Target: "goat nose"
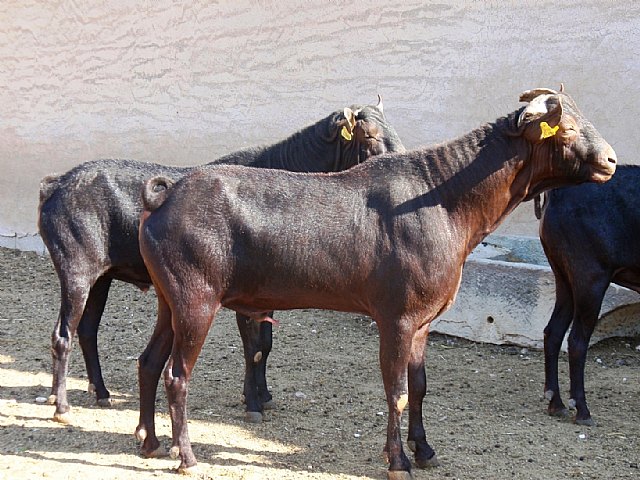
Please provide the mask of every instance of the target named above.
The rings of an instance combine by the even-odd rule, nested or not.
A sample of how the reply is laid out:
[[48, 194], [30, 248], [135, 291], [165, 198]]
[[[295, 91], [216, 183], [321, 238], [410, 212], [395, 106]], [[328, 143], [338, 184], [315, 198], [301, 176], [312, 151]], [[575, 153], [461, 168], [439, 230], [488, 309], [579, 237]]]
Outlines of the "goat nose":
[[608, 143], [603, 154], [612, 165], [616, 165], [617, 163], [617, 156], [614, 150]]

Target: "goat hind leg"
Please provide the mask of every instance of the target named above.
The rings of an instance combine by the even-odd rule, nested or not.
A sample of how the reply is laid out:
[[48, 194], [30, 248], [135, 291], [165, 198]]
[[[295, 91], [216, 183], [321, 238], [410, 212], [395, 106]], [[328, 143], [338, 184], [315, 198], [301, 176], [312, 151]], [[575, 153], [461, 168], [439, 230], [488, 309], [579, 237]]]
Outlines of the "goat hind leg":
[[140, 411], [139, 422], [135, 432], [136, 438], [142, 442], [141, 454], [146, 457], [154, 457], [165, 456], [166, 452], [162, 449], [156, 435], [154, 418], [157, 387], [160, 376], [170, 354], [173, 341], [173, 331], [171, 325], [171, 311], [163, 296], [158, 292], [158, 315], [155, 328], [146, 348], [138, 360], [138, 372], [140, 396]]
[[67, 396], [66, 379], [72, 342], [83, 312], [90, 287], [86, 284], [69, 286], [65, 279], [61, 279], [61, 304], [58, 318], [52, 333], [52, 350], [53, 379], [51, 393], [47, 403], [55, 404], [56, 408], [53, 419], [60, 423], [70, 423], [70, 407]]
[[[262, 354], [261, 362], [258, 364], [257, 383], [257, 390], [259, 399], [262, 404], [263, 409], [274, 409], [274, 404], [271, 393], [269, 392], [266, 377], [266, 369], [268, 357], [272, 348], [272, 334], [273, 326], [270, 322], [266, 321], [264, 322], [260, 322], [259, 341], [259, 350]], [[273, 312], [269, 312], [268, 316], [273, 318]]]
[[424, 362], [424, 350], [428, 334], [429, 324], [426, 324], [418, 330], [413, 339], [411, 354], [408, 367], [409, 409], [408, 447], [414, 452], [416, 464], [421, 468], [433, 467], [439, 465], [435, 452], [431, 446], [427, 443], [422, 414], [422, 404], [426, 391], [426, 378]]
[[78, 338], [85, 362], [86, 367], [89, 380], [89, 393], [95, 393], [96, 397], [96, 402], [99, 406], [106, 407], [111, 406], [111, 401], [110, 394], [104, 383], [99, 358], [97, 343], [97, 336], [100, 323], [107, 299], [112, 280], [106, 277], [100, 277], [93, 286], [90, 291], [80, 323], [78, 327]]
[[[189, 382], [192, 370], [203, 345], [216, 312], [220, 308], [220, 304], [203, 306], [201, 302], [191, 301], [184, 304], [192, 306], [201, 303], [188, 311], [173, 310], [172, 322], [174, 329], [174, 341], [170, 357], [164, 372], [164, 380], [172, 423], [172, 446], [170, 452], [172, 458], [180, 458], [179, 473], [190, 473], [197, 463], [189, 438], [187, 422], [187, 399]], [[199, 300], [212, 297], [204, 294]], [[175, 329], [176, 324], [181, 328]]]
[[264, 362], [263, 355], [260, 349], [260, 324], [249, 317], [236, 312], [236, 318], [238, 329], [242, 339], [245, 364], [245, 370], [243, 394], [243, 400], [245, 404], [245, 415], [244, 420], [249, 423], [260, 423], [263, 419], [262, 411], [263, 409], [258, 392], [258, 378], [260, 374], [260, 364]]

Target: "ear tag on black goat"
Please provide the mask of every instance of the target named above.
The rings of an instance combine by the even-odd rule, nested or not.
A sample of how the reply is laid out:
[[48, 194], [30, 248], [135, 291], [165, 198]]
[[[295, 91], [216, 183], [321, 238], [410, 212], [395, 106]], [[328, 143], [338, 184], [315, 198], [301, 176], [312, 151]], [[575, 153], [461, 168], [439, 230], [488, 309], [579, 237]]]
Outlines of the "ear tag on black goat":
[[341, 130], [341, 135], [345, 140], [349, 141], [352, 139], [352, 135], [346, 127], [347, 126], [343, 126]]

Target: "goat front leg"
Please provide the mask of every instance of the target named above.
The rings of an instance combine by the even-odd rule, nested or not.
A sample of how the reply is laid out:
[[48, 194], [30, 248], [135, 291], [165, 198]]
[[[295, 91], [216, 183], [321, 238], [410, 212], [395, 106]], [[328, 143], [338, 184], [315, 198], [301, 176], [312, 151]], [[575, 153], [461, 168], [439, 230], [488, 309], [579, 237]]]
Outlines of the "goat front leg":
[[584, 374], [588, 347], [591, 336], [596, 325], [604, 296], [609, 284], [608, 278], [604, 275], [598, 275], [598, 281], [590, 284], [589, 289], [585, 286], [575, 293], [576, 297], [574, 317], [568, 341], [570, 384], [570, 397], [569, 406], [576, 409], [574, 422], [580, 425], [592, 426], [594, 423], [587, 405], [584, 383]]
[[550, 416], [569, 417], [569, 411], [562, 400], [559, 387], [558, 368], [559, 356], [562, 343], [573, 317], [573, 296], [569, 286], [562, 276], [556, 274], [556, 299], [554, 309], [549, 321], [544, 330], [544, 351], [545, 373], [544, 396], [548, 403], [547, 411]]
[[389, 464], [388, 480], [406, 480], [411, 479], [411, 463], [402, 449], [401, 429], [400, 427], [402, 414], [408, 402], [407, 374], [412, 340], [412, 332], [400, 332], [399, 319], [390, 319], [386, 322], [376, 320], [380, 334], [380, 364], [389, 413], [387, 429], [387, 439], [383, 452]]

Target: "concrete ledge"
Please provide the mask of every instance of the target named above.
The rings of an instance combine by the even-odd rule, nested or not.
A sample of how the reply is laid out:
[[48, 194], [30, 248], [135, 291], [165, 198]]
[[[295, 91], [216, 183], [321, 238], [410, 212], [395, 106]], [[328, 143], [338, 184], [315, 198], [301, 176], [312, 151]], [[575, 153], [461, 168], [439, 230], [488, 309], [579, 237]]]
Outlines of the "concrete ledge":
[[[489, 236], [470, 256], [465, 264], [461, 286], [453, 307], [433, 323], [431, 331], [483, 342], [499, 344], [513, 344], [528, 347], [543, 348], [543, 331], [552, 313], [555, 301], [555, 280], [537, 237], [515, 237]], [[600, 314], [601, 318], [592, 338], [591, 345], [608, 337], [640, 335], [640, 296], [634, 291], [612, 284], [606, 294]], [[565, 338], [563, 349], [567, 347]]]
[[38, 233], [30, 234], [21, 234], [13, 232], [4, 231], [0, 228], [0, 247], [22, 250], [23, 251], [34, 251], [41, 255], [48, 254], [48, 252], [41, 238]]

